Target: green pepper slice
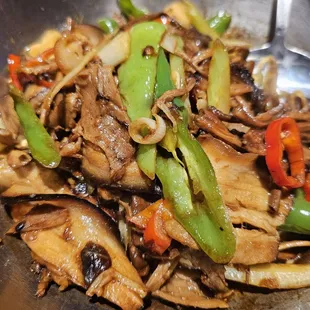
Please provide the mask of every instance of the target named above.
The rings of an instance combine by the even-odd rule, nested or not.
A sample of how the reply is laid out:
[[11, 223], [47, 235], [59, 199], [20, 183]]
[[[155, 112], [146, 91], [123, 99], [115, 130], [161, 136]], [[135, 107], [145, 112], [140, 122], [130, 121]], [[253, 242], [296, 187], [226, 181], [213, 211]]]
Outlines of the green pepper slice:
[[284, 231], [297, 233], [302, 234], [310, 234], [310, 202], [306, 201], [304, 195], [304, 191], [301, 189], [296, 189], [295, 194], [294, 201], [292, 209], [286, 219], [285, 224], [279, 227], [280, 230]]
[[32, 157], [38, 161], [39, 163], [48, 168], [56, 168], [59, 164], [61, 160], [61, 157], [57, 149], [53, 140], [44, 127], [41, 123], [31, 105], [29, 102], [27, 102], [20, 91], [12, 85], [10, 85], [10, 94], [13, 98], [16, 112], [18, 116], [31, 152]]
[[115, 20], [111, 18], [102, 18], [98, 23], [99, 26], [105, 33], [110, 34], [117, 30], [119, 27], [118, 23]]
[[231, 15], [228, 14], [224, 11], [219, 11], [216, 15], [208, 20], [208, 22], [209, 26], [213, 29], [220, 35], [221, 35], [229, 28], [231, 21]]
[[[154, 97], [156, 77], [156, 70], [160, 41], [166, 29], [164, 25], [154, 22], [146, 22], [135, 25], [130, 31], [131, 41], [131, 51], [128, 59], [119, 69], [118, 74], [120, 91], [124, 99], [124, 103], [127, 108], [128, 115], [132, 121], [142, 117], [151, 117], [151, 108], [154, 102]], [[156, 153], [156, 145], [139, 145], [137, 156], [137, 161], [140, 168], [150, 179], [155, 179]]]
[[[165, 198], [172, 201], [176, 218], [198, 243], [203, 251], [209, 255], [215, 262], [222, 263], [226, 263], [230, 261], [234, 254], [236, 246], [235, 236], [233, 232], [233, 228], [228, 215], [219, 189], [214, 171], [210, 161], [197, 140], [192, 137], [188, 131], [186, 117], [185, 109], [179, 107], [180, 115], [183, 115], [183, 120], [179, 120], [176, 133], [177, 141], [177, 146], [182, 154], [187, 171], [174, 159], [165, 160], [159, 156], [157, 160], [156, 173], [162, 183]], [[165, 54], [160, 52], [157, 70], [157, 78], [156, 95], [160, 96], [166, 91], [174, 88], [172, 82], [167, 82], [167, 76], [170, 80], [170, 68], [164, 60]]]
[[118, 3], [120, 9], [122, 13], [123, 14], [128, 18], [132, 17], [133, 18], [137, 18], [145, 15], [145, 12], [142, 10], [133, 5], [132, 1], [130, 0], [119, 0]]

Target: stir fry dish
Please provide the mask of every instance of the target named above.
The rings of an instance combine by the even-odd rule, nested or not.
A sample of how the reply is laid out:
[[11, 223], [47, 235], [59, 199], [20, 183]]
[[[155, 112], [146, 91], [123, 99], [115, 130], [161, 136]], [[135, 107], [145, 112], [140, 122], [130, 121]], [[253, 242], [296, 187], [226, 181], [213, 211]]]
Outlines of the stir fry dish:
[[302, 92], [286, 93], [277, 91], [277, 63], [273, 57], [263, 58], [258, 64], [247, 60], [250, 46], [230, 24], [232, 18], [226, 11], [208, 19], [189, 1], [172, 2], [163, 12], [151, 14], [135, 6], [128, 0], [118, 2], [121, 13], [99, 21], [97, 25], [79, 24], [68, 17], [64, 31], [48, 30], [38, 41], [28, 46], [20, 55], [8, 54], [8, 78], [0, 79], [0, 149], [0, 179], [1, 201], [14, 221], [7, 234], [19, 237], [27, 244], [40, 278], [35, 296], [43, 297], [51, 282], [57, 283], [61, 292], [70, 286], [77, 286], [89, 297], [104, 299], [122, 309], [165, 309], [167, 304], [173, 307], [227, 308], [236, 291], [248, 288], [274, 290], [310, 287], [310, 148], [310, 105]]

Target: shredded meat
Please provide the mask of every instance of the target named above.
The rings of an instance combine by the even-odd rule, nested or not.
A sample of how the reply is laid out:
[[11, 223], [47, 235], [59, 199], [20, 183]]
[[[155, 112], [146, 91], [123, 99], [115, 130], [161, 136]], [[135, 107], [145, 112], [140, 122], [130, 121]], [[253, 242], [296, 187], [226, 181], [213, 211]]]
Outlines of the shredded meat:
[[34, 74], [34, 75], [38, 75], [46, 73], [53, 73], [57, 71], [58, 70], [58, 66], [55, 61], [51, 61], [50, 63], [34, 66], [21, 66], [20, 71], [21, 72], [29, 75]]
[[242, 142], [243, 146], [248, 152], [264, 156], [266, 155], [265, 134], [265, 131], [263, 130], [250, 129], [247, 133], [244, 134], [242, 138]]
[[60, 151], [60, 155], [63, 157], [73, 157], [80, 158], [81, 156], [79, 153], [81, 149], [82, 143], [82, 138], [74, 135], [71, 136], [71, 137], [63, 139], [59, 146]]
[[25, 92], [24, 93], [25, 97], [32, 105], [36, 112], [37, 111], [38, 112], [43, 102], [45, 97], [49, 90], [46, 88], [42, 86], [39, 86], [35, 84], [29, 84], [26, 88]]
[[177, 257], [172, 260], [164, 261], [159, 263], [157, 267], [148, 280], [146, 284], [147, 288], [152, 292], [157, 290], [161, 288], [164, 284], [171, 276], [177, 266], [179, 261], [179, 257]]
[[8, 94], [8, 90], [5, 86], [1, 86], [1, 85], [7, 83], [0, 78], [0, 83], [1, 90], [3, 94], [0, 98], [0, 143], [7, 145], [13, 145], [18, 142], [18, 138], [21, 132], [21, 129], [18, 117], [14, 108], [14, 103], [12, 99]]
[[255, 230], [235, 229], [235, 231], [237, 242], [236, 251], [232, 260], [231, 259], [231, 263], [237, 264], [250, 265], [271, 262], [275, 260], [277, 256], [278, 252], [278, 243], [279, 245], [278, 237], [269, 235], [263, 232]]
[[134, 245], [132, 243], [129, 247], [129, 257], [131, 262], [138, 272], [141, 277], [148, 275], [150, 269], [149, 265], [145, 259], [144, 259], [142, 254], [141, 251]]
[[113, 75], [114, 67], [105, 65], [101, 66], [98, 66], [97, 79], [97, 83], [98, 93], [109, 101], [112, 101], [118, 108], [123, 109], [124, 109], [121, 97]]
[[130, 163], [134, 155], [134, 148], [130, 140], [130, 137], [126, 128], [113, 117], [101, 102], [96, 101], [97, 91], [94, 85], [95, 77], [95, 71], [98, 65], [96, 64], [90, 65], [91, 74], [89, 77], [89, 81], [86, 86], [82, 86], [80, 91], [83, 102], [81, 112], [81, 117], [80, 124], [83, 129], [83, 138], [88, 141], [99, 147], [104, 153], [109, 162], [111, 181], [119, 181], [124, 175], [126, 166]]
[[215, 114], [208, 110], [200, 110], [199, 115], [195, 117], [194, 121], [199, 128], [213, 135], [218, 138], [220, 138], [227, 143], [233, 146], [237, 147], [241, 147], [242, 144], [239, 138], [235, 135], [229, 132], [229, 131], [225, 125], [219, 120]]
[[251, 98], [251, 102], [253, 102], [254, 108], [255, 111], [260, 112], [264, 112], [265, 110], [265, 100], [264, 96], [263, 91], [256, 86], [253, 79], [251, 74], [246, 67], [242, 66], [241, 65], [235, 63], [231, 65], [231, 74], [236, 77], [241, 81], [246, 84], [251, 86], [252, 87]]
[[199, 281], [199, 274], [193, 271], [187, 270], [177, 270], [165, 285], [161, 289], [154, 292], [153, 295], [164, 299], [174, 303], [196, 308], [197, 307], [204, 309], [215, 308], [227, 308], [228, 306], [226, 302], [222, 300], [209, 298], [200, 288], [198, 283]]
[[241, 224], [246, 223], [259, 228], [275, 236], [277, 235], [277, 227], [283, 224], [292, 204], [290, 197], [281, 197], [280, 206], [279, 211], [275, 214], [270, 214], [269, 199], [270, 192], [273, 188], [271, 186], [268, 172], [262, 167], [258, 168], [257, 163], [258, 155], [252, 154], [243, 154], [239, 153], [229, 146], [221, 141], [206, 135], [200, 138], [201, 145], [207, 154], [214, 168], [217, 179], [226, 205], [229, 209], [231, 219], [234, 224]]
[[187, 249], [181, 252], [180, 264], [190, 269], [197, 269], [202, 271], [204, 275], [204, 279], [203, 283], [211, 289], [217, 292], [227, 292], [228, 290], [226, 281], [224, 276], [225, 270], [224, 266], [214, 263], [206, 254], [201, 251], [191, 250], [192, 249]]
[[81, 101], [77, 93], [67, 93], [65, 97], [65, 128], [74, 128], [76, 125], [76, 119], [81, 109]]

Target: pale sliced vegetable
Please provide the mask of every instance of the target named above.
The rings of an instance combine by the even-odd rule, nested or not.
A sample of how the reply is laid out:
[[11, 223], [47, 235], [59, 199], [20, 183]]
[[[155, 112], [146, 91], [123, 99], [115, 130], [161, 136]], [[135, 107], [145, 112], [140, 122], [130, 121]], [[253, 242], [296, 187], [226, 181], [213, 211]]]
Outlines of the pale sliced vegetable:
[[258, 87], [263, 89], [265, 95], [271, 95], [269, 96], [277, 95], [277, 86], [278, 70], [277, 61], [274, 56], [268, 56], [261, 58], [254, 70], [253, 79], [254, 77], [255, 83]]
[[294, 289], [299, 288], [306, 287], [310, 286], [310, 264], [263, 264], [261, 265], [250, 266], [248, 269], [239, 269], [229, 266], [225, 266], [226, 271], [225, 274], [225, 279], [241, 283], [245, 283], [250, 285], [272, 289]]
[[187, 13], [187, 6], [185, 3], [177, 1], [170, 3], [166, 8], [165, 6], [164, 13], [165, 13], [174, 19], [182, 26], [185, 28], [189, 29], [191, 26], [191, 20], [188, 14]]
[[[132, 122], [129, 126], [129, 133], [131, 137], [136, 143], [143, 144], [155, 144], [161, 141], [164, 137], [166, 133], [166, 126], [165, 122], [162, 117], [158, 115], [154, 115], [155, 120], [150, 118], [142, 117]], [[148, 132], [145, 136], [143, 132]]]
[[129, 32], [121, 32], [111, 41], [99, 51], [98, 55], [104, 64], [110, 65], [112, 66], [116, 66], [120, 64], [126, 60], [129, 56], [130, 50], [130, 37]]
[[306, 240], [294, 240], [292, 241], [286, 241], [279, 244], [279, 251], [285, 250], [298, 247], [310, 247], [310, 241]]
[[211, 60], [209, 72], [208, 97], [208, 104], [215, 107], [222, 112], [228, 114], [230, 111], [230, 65], [228, 52], [226, 51], [224, 46], [220, 40], [217, 40], [213, 42], [212, 48], [213, 50], [213, 55]]
[[[173, 80], [174, 85], [177, 89], [184, 88], [185, 86], [185, 79], [184, 62], [182, 58], [173, 54], [170, 54], [170, 58], [171, 78], [172, 82]], [[177, 48], [183, 50], [184, 45], [183, 41], [179, 36], [177, 39]]]
[[252, 44], [250, 42], [240, 39], [233, 39], [221, 38], [221, 40], [225, 46], [230, 47], [241, 47], [248, 48], [248, 49], [252, 48]]
[[191, 23], [201, 34], [209, 36], [212, 40], [215, 40], [219, 38], [219, 35], [210, 27], [208, 22], [200, 12], [198, 8], [193, 5], [190, 1], [184, 0], [183, 1], [187, 7], [187, 13], [190, 19]]
[[166, 33], [163, 37], [163, 38], [160, 44], [163, 49], [164, 47], [164, 49], [172, 54], [176, 54], [175, 53], [178, 49], [178, 38], [177, 36], [170, 33]]

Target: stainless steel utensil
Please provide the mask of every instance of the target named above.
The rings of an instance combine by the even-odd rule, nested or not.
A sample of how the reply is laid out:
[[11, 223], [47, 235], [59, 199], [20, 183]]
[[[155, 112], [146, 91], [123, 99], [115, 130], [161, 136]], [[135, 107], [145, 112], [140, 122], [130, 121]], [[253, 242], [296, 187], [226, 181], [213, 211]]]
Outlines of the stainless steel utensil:
[[276, 58], [278, 65], [278, 77], [277, 86], [280, 91], [293, 92], [297, 90], [303, 91], [306, 97], [310, 98], [310, 53], [294, 48], [286, 46], [285, 42], [287, 31], [289, 24], [289, 19], [291, 10], [292, 0], [277, 0], [276, 19], [275, 35], [272, 41], [266, 44], [261, 48], [251, 52], [249, 59], [256, 61], [266, 56], [272, 55]]

